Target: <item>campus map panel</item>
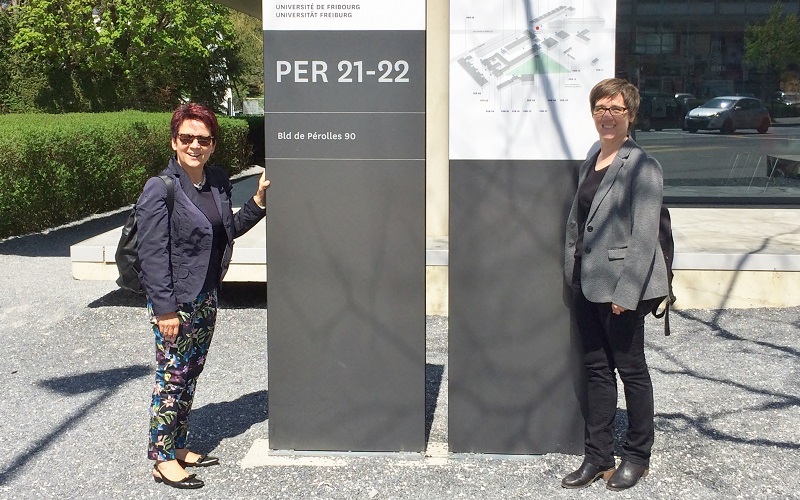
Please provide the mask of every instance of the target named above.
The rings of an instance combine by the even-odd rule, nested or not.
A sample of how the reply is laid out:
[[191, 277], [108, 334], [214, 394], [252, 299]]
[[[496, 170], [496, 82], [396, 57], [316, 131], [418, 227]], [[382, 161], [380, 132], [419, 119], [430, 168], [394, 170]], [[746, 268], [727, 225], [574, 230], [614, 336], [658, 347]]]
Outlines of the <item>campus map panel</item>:
[[597, 137], [589, 112], [588, 95], [594, 83], [614, 75], [616, 0], [450, 0], [450, 159], [496, 159], [571, 160], [584, 158]]

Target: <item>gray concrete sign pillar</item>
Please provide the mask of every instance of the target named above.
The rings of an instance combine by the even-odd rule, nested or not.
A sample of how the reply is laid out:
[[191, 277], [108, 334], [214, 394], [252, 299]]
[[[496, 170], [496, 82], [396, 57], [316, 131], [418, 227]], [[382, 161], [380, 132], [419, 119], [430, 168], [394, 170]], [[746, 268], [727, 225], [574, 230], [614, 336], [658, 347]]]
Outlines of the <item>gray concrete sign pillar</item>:
[[272, 449], [336, 451], [424, 451], [425, 391], [425, 2], [352, 2], [342, 6], [319, 2], [290, 4], [264, 1], [263, 10], [265, 66], [265, 110], [267, 170], [273, 184], [270, 190], [267, 251], [268, 271], [269, 441]]

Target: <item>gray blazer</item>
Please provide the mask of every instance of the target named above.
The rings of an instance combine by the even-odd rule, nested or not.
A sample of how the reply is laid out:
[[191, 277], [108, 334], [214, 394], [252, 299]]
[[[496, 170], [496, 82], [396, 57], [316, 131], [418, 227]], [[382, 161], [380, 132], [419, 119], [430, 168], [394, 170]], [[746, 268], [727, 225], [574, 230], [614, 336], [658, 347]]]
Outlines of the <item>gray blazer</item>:
[[[666, 296], [668, 292], [667, 270], [658, 239], [660, 213], [663, 197], [663, 176], [660, 164], [629, 138], [622, 146], [605, 173], [591, 205], [583, 235], [584, 251], [582, 257], [580, 274], [582, 291], [589, 301], [597, 303], [614, 303], [626, 309], [636, 309], [641, 300]], [[567, 284], [572, 285], [575, 247], [578, 234], [577, 219], [577, 195], [575, 195], [567, 222], [564, 256], [564, 276]], [[594, 168], [599, 152], [586, 160], [579, 169], [578, 189], [585, 178], [589, 168]]]

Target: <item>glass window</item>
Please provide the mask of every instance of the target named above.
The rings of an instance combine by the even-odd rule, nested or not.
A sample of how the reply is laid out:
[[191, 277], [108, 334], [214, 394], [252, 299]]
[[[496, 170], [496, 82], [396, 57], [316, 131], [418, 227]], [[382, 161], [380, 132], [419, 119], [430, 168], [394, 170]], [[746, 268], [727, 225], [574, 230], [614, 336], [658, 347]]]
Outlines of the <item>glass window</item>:
[[675, 49], [675, 38], [674, 34], [668, 33], [664, 34], [654, 32], [653, 28], [637, 28], [635, 39], [635, 53], [640, 54], [648, 54], [652, 55], [673, 53]]
[[[800, 202], [800, 61], [781, 68], [756, 69], [744, 65], [746, 26], [766, 22], [775, 0], [750, 0], [719, 2], [685, 2], [686, 5], [702, 5], [710, 11], [705, 15], [676, 14], [675, 6], [684, 0], [664, 0], [657, 2], [619, 2], [617, 29], [617, 74], [635, 83], [643, 95], [635, 132], [636, 141], [660, 161], [664, 170], [665, 195], [671, 203], [732, 204], [795, 204]], [[783, 14], [798, 13], [798, 3], [783, 2]]]

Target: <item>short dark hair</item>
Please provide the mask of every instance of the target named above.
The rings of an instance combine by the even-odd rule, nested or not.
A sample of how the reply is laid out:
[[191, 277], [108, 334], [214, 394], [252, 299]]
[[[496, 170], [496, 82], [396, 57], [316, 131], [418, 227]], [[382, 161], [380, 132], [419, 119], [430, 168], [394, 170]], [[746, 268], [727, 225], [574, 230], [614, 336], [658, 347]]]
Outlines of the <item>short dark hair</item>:
[[640, 97], [638, 89], [632, 84], [626, 80], [618, 78], [610, 78], [601, 81], [594, 86], [589, 95], [590, 105], [590, 109], [593, 111], [597, 101], [604, 98], [609, 98], [618, 95], [622, 95], [623, 100], [630, 116], [635, 118], [638, 114], [638, 110], [640, 105]]
[[170, 126], [171, 128], [171, 137], [176, 140], [179, 128], [184, 121], [189, 120], [196, 120], [202, 122], [209, 130], [215, 144], [219, 133], [219, 127], [217, 119], [213, 111], [209, 108], [203, 105], [192, 102], [182, 105], [175, 110], [172, 117]]

